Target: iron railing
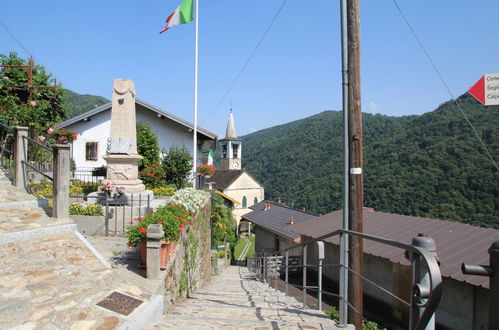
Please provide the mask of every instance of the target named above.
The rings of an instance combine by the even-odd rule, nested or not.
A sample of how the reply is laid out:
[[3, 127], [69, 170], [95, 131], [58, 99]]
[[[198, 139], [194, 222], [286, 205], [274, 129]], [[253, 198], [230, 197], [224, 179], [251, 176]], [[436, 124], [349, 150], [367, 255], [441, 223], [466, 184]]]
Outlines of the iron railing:
[[95, 175], [96, 171], [100, 170], [100, 168], [96, 167], [79, 167], [81, 168], [77, 168], [72, 171], [72, 180], [77, 180], [82, 182], [91, 183], [99, 183], [105, 179], [105, 176]]
[[52, 161], [36, 161], [36, 157], [30, 157], [29, 151], [34, 151], [39, 154], [47, 151], [50, 155], [50, 159], [54, 159], [52, 155], [53, 151], [50, 147], [35, 140], [27, 136], [22, 136], [22, 143], [24, 156], [21, 162], [24, 179], [25, 188], [30, 194], [36, 195], [36, 193], [33, 189], [33, 184], [39, 181], [42, 177], [51, 181], [53, 181], [53, 171]]
[[[248, 258], [247, 266], [250, 272], [260, 280], [266, 282], [275, 281], [274, 287], [277, 288], [277, 280], [284, 272], [285, 292], [288, 296], [289, 270], [298, 266], [290, 263], [290, 252], [295, 249], [302, 249], [302, 262], [300, 266], [302, 270], [302, 286], [296, 286], [302, 289], [303, 297], [303, 308], [307, 307], [307, 290], [318, 292], [318, 309], [322, 310], [322, 295], [325, 294], [338, 298], [340, 304], [346, 305], [340, 309], [340, 313], [348, 314], [349, 308], [355, 313], [359, 313], [349, 302], [347, 296], [323, 290], [322, 283], [323, 267], [338, 267], [340, 271], [344, 269], [386, 294], [410, 308], [410, 320], [408, 328], [412, 330], [425, 329], [430, 322], [440, 301], [442, 280], [439, 266], [434, 254], [422, 247], [385, 238], [347, 230], [339, 230], [295, 246], [275, 252], [267, 256]], [[350, 235], [373, 241], [405, 250], [409, 254], [411, 262], [412, 277], [411, 301], [409, 302], [398, 296], [362, 275], [355, 272], [340, 263], [336, 264], [323, 264], [325, 253], [323, 240], [338, 235]], [[307, 247], [316, 245], [318, 249], [318, 264], [309, 264], [307, 260]], [[311, 267], [317, 267], [317, 286], [307, 285], [307, 269]], [[344, 287], [349, 283], [340, 276], [340, 293], [349, 291]], [[340, 315], [340, 326], [346, 326], [347, 315]], [[368, 327], [370, 322], [365, 322]]]
[[14, 154], [15, 132], [12, 128], [8, 126], [1, 122], [0, 123], [0, 167], [5, 173], [13, 174], [14, 168]]
[[124, 236], [125, 233], [128, 227], [135, 224], [146, 214], [152, 211], [150, 195], [145, 197], [140, 194], [132, 194], [125, 196], [126, 195], [115, 194], [112, 196], [108, 196], [101, 192], [99, 195], [71, 195], [70, 198], [73, 203], [79, 203], [83, 202], [90, 203], [97, 203], [101, 204], [103, 208], [104, 226], [104, 236]]

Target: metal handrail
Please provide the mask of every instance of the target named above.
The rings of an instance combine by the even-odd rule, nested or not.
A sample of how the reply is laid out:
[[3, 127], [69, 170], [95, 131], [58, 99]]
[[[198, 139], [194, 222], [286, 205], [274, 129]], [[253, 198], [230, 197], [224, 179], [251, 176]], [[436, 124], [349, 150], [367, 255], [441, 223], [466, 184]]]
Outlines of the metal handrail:
[[34, 139], [27, 136], [23, 136], [23, 139], [25, 139], [32, 143], [33, 143], [41, 147], [50, 152], [52, 152], [52, 149], [50, 148], [46, 145], [42, 144]]
[[38, 173], [50, 180], [53, 180], [53, 178], [37, 168], [25, 161], [22, 161], [22, 163], [23, 165], [28, 167]]
[[[414, 304], [424, 309], [423, 313], [413, 328], [411, 324], [411, 329], [424, 329], [429, 322], [440, 302], [442, 291], [441, 285], [442, 281], [439, 265], [433, 254], [426, 249], [421, 247], [373, 235], [342, 229], [340, 229], [303, 243], [299, 243], [291, 247], [274, 252], [270, 256], [259, 257], [253, 259], [263, 259], [279, 255], [282, 256], [291, 250], [307, 246], [337, 235], [352, 235], [380, 243], [392, 246], [412, 252], [420, 255], [428, 270], [430, 283], [429, 288], [428, 297], [421, 302], [414, 301]], [[288, 266], [286, 263], [286, 271], [288, 267], [293, 268], [301, 267], [306, 268], [304, 265], [296, 265]], [[397, 295], [384, 291], [399, 300], [401, 299]], [[376, 283], [362, 277], [365, 280], [379, 287]], [[352, 270], [347, 267], [348, 272]], [[402, 300], [407, 305], [408, 303]], [[340, 267], [344, 267], [342, 264]], [[360, 274], [355, 274], [359, 276]]]
[[12, 127], [9, 126], [0, 121], [0, 127], [1, 127], [7, 130], [13, 130]]

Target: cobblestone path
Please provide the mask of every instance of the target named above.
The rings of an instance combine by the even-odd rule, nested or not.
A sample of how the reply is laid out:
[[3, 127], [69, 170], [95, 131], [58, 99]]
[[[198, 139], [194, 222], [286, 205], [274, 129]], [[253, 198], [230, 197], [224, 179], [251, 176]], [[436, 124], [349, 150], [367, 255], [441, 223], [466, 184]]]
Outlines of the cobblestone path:
[[214, 278], [210, 284], [195, 292], [182, 303], [175, 305], [173, 311], [165, 316], [161, 320], [146, 329], [217, 329], [222, 328], [243, 329], [337, 329], [334, 322], [320, 311], [307, 309], [301, 309], [301, 304], [291, 297], [286, 297], [282, 292], [276, 291], [268, 286], [254, 279], [249, 273], [246, 267], [229, 266], [222, 274]]
[[[33, 196], [26, 193], [25, 189], [13, 187], [0, 172], [0, 329], [51, 329], [70, 329], [74, 330], [97, 329], [115, 329], [128, 319], [124, 316], [96, 305], [114, 291], [145, 301], [141, 307], [147, 303], [151, 295], [137, 287], [135, 283], [126, 280], [120, 274], [121, 269], [111, 268], [105, 259], [100, 259], [93, 249], [76, 230], [76, 226], [68, 219], [57, 219], [47, 216], [42, 208], [43, 204]], [[112, 240], [107, 244], [117, 244]]]

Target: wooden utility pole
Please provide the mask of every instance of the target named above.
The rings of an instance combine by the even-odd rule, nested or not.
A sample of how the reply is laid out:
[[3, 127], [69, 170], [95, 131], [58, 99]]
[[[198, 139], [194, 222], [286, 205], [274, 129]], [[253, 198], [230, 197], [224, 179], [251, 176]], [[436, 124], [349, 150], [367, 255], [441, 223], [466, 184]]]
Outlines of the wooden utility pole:
[[[349, 180], [349, 229], [358, 232], [363, 232], [363, 147], [361, 101], [360, 86], [360, 0], [349, 0], [347, 6], [348, 50], [348, 65], [349, 87], [348, 103], [349, 151], [349, 165], [350, 169]], [[362, 329], [363, 299], [363, 280], [358, 276], [349, 271], [349, 300], [355, 310], [349, 313], [349, 323], [353, 323], [356, 329]], [[361, 238], [354, 236], [350, 236], [349, 241], [349, 264], [352, 271], [358, 274], [363, 274], [363, 243]]]

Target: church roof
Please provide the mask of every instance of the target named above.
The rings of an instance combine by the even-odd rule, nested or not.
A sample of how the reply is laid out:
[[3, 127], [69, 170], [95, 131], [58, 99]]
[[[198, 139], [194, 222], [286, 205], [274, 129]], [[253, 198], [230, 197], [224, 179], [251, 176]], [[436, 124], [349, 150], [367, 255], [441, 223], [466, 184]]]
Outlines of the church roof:
[[215, 174], [210, 177], [205, 179], [205, 183], [213, 183], [213, 189], [224, 190], [228, 188], [231, 184], [245, 172], [244, 170], [218, 170]]
[[235, 128], [234, 120], [232, 110], [231, 111], [229, 117], [228, 123], [227, 125], [226, 134], [224, 139], [235, 139], [237, 138], [237, 134]]

